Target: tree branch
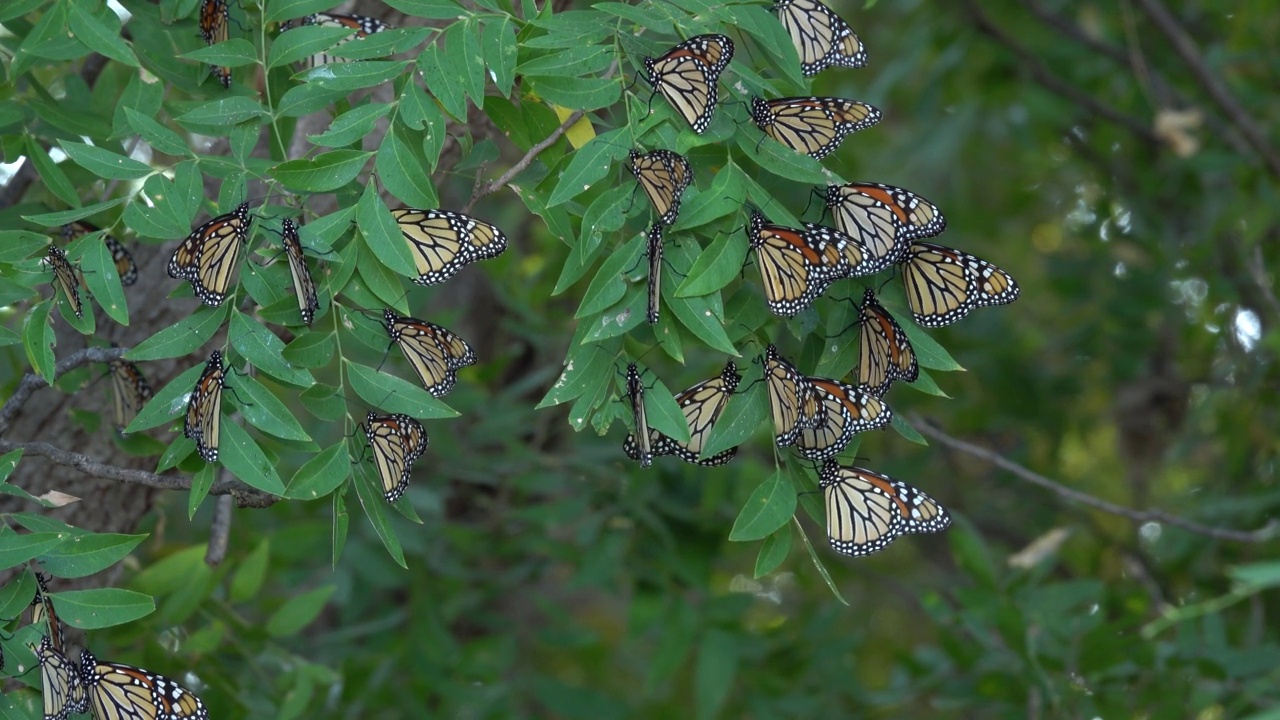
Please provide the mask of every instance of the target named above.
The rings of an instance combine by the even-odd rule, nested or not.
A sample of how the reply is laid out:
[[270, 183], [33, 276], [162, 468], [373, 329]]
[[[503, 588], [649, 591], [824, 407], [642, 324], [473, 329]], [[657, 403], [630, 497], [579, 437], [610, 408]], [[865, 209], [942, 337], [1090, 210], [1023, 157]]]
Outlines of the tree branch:
[[470, 213], [474, 206], [480, 199], [497, 191], [508, 185], [515, 176], [529, 167], [537, 156], [557, 141], [566, 132], [585, 115], [584, 111], [576, 110], [563, 123], [546, 138], [530, 148], [521, 159], [498, 178], [486, 185], [476, 189], [462, 211], [465, 215]]
[[[224, 561], [228, 548], [232, 514], [231, 496], [223, 495], [214, 501], [212, 521], [210, 527], [210, 539], [206, 550], [205, 563], [211, 567], [216, 567]], [[226, 475], [227, 471], [223, 468], [219, 474]]]
[[[14, 417], [35, 391], [50, 384], [45, 379], [33, 373], [28, 373], [21, 380], [14, 394], [0, 408], [0, 436], [7, 431]], [[55, 365], [55, 379], [74, 368], [90, 363], [107, 363], [120, 357], [126, 352], [125, 348], [90, 347], [80, 350], [65, 357]]]
[[1271, 520], [1261, 528], [1251, 531], [1243, 531], [1209, 526], [1158, 510], [1137, 510], [1124, 507], [1067, 487], [1016, 463], [993, 451], [952, 437], [922, 418], [913, 415], [910, 422], [918, 431], [951, 449], [986, 461], [1031, 484], [1050, 490], [1063, 499], [1076, 502], [1101, 511], [1127, 518], [1135, 522], [1155, 522], [1167, 524], [1197, 534], [1217, 539], [1251, 543], [1261, 543], [1277, 537], [1280, 526], [1275, 520]]
[[1271, 146], [1262, 130], [1221, 80], [1208, 66], [1195, 43], [1160, 0], [1137, 0], [1137, 2], [1172, 44], [1174, 50], [1182, 59], [1198, 82], [1245, 139], [1261, 157], [1271, 174], [1280, 179], [1280, 154]]

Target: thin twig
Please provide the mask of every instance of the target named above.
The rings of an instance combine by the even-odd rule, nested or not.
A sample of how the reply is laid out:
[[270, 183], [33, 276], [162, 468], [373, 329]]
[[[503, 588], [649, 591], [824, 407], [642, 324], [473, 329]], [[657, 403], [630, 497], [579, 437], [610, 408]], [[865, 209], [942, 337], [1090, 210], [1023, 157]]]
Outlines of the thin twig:
[[[49, 384], [45, 378], [29, 372], [23, 377], [13, 395], [0, 408], [0, 436], [7, 431], [13, 418], [35, 391]], [[55, 379], [74, 368], [90, 363], [107, 363], [120, 357], [128, 350], [124, 348], [93, 347], [80, 350], [65, 357], [55, 365]]]
[[470, 213], [476, 203], [481, 199], [505, 187], [515, 176], [529, 167], [539, 154], [553, 144], [586, 114], [583, 110], [576, 110], [557, 128], [546, 138], [529, 149], [521, 159], [498, 178], [490, 183], [476, 190], [463, 209], [463, 214]]
[[[207, 549], [205, 559], [206, 564], [212, 567], [220, 565], [225, 559], [229, 543], [229, 535], [232, 517], [232, 498], [227, 494], [216, 499], [213, 508], [213, 513], [210, 528], [210, 538]], [[220, 474], [224, 476], [228, 474], [224, 467]]]
[[1218, 539], [1252, 543], [1260, 543], [1276, 538], [1280, 525], [1274, 519], [1255, 531], [1243, 531], [1209, 526], [1158, 510], [1136, 510], [1118, 505], [1070, 488], [1018, 464], [991, 450], [951, 437], [919, 416], [912, 416], [911, 423], [921, 433], [938, 441], [945, 446], [968, 455], [985, 460], [1027, 482], [1049, 490], [1061, 497], [1112, 514], [1124, 517], [1137, 522], [1155, 522], [1164, 523], [1193, 533]]
[[1224, 83], [1208, 66], [1193, 39], [1187, 33], [1160, 0], [1135, 0], [1169, 40], [1175, 52], [1180, 56], [1200, 85], [1221, 109], [1245, 139], [1261, 157], [1273, 176], [1280, 178], [1280, 155], [1270, 144], [1265, 134], [1245, 109], [1235, 98]]

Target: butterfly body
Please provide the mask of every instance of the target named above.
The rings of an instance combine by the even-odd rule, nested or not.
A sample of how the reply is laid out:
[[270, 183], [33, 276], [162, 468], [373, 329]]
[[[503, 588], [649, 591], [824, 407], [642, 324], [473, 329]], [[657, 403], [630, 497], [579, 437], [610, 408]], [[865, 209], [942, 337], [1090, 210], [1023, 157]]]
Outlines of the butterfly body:
[[388, 308], [384, 313], [384, 324], [392, 343], [400, 347], [404, 355], [414, 369], [426, 390], [436, 397], [441, 397], [450, 392], [456, 383], [456, 372], [463, 367], [476, 364], [477, 359], [473, 349], [460, 336], [439, 325], [409, 317], [401, 317]]
[[750, 117], [765, 135], [794, 150], [821, 160], [835, 150], [848, 135], [876, 124], [881, 118], [881, 112], [870, 105], [846, 99], [829, 97], [792, 97], [766, 101], [759, 97], [752, 97], [750, 105]]
[[421, 424], [415, 419], [403, 414], [381, 415], [369, 412], [363, 428], [374, 455], [375, 464], [383, 490], [385, 499], [389, 502], [394, 502], [400, 498], [407, 488], [413, 464], [425, 451], [429, 443], [429, 439]]
[[643, 57], [644, 76], [656, 93], [661, 93], [697, 134], [703, 133], [709, 125], [717, 105], [717, 84], [719, 76], [733, 58], [734, 48], [732, 41], [724, 35], [710, 34], [693, 37], [681, 43], [657, 58]]
[[198, 227], [181, 242], [171, 258], [167, 268], [170, 277], [190, 281], [195, 295], [206, 305], [217, 307], [225, 300], [247, 236], [249, 223], [248, 204], [243, 202], [232, 212], [215, 217]]

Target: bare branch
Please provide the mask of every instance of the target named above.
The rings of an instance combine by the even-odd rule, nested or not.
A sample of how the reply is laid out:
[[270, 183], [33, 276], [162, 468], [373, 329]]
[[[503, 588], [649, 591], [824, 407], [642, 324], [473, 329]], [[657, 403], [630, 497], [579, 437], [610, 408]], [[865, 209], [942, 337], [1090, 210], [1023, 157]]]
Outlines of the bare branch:
[[[182, 490], [191, 488], [191, 477], [179, 475], [162, 475], [143, 470], [125, 468], [104, 464], [89, 456], [60, 449], [50, 444], [41, 442], [18, 443], [0, 440], [0, 454], [22, 449], [25, 454], [42, 456], [58, 464], [74, 468], [89, 476], [141, 485], [159, 489]], [[231, 495], [240, 507], [264, 508], [274, 504], [279, 498], [251, 487], [237, 480], [222, 480], [216, 481], [209, 491], [209, 495]]]
[[[225, 558], [228, 548], [232, 514], [232, 498], [228, 495], [223, 495], [215, 500], [210, 530], [210, 538], [207, 549], [205, 559], [206, 564], [212, 567], [220, 565]], [[220, 474], [226, 477], [227, 473], [224, 467]]]
[[1195, 43], [1160, 0], [1137, 0], [1138, 4], [1169, 40], [1175, 51], [1185, 62], [1200, 85], [1221, 109], [1245, 139], [1261, 157], [1273, 176], [1280, 177], [1280, 154], [1272, 147], [1263, 131], [1221, 80], [1209, 67]]
[[[29, 372], [21, 380], [14, 394], [0, 408], [0, 436], [7, 431], [14, 417], [35, 391], [49, 384], [46, 379]], [[65, 357], [55, 365], [55, 379], [74, 368], [90, 363], [107, 363], [120, 357], [126, 352], [125, 348], [92, 347], [80, 350]]]
[[1209, 526], [1158, 510], [1137, 510], [1124, 507], [1067, 487], [1014, 462], [991, 450], [951, 437], [922, 418], [913, 415], [910, 422], [921, 433], [956, 451], [985, 460], [1027, 482], [1049, 490], [1066, 500], [1073, 501], [1101, 511], [1127, 518], [1136, 522], [1155, 522], [1167, 524], [1197, 534], [1218, 539], [1251, 543], [1261, 543], [1277, 537], [1280, 524], [1273, 520], [1255, 531], [1243, 531]]

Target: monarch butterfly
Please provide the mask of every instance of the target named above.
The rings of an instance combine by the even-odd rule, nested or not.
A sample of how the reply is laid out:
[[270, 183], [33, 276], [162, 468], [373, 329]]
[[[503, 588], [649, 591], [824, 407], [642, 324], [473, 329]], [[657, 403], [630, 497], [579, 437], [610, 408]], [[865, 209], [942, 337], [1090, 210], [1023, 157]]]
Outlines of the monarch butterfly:
[[496, 257], [506, 250], [507, 238], [496, 226], [459, 213], [441, 210], [424, 210], [401, 208], [390, 212], [396, 219], [413, 255], [418, 275], [414, 282], [421, 285], [437, 284], [448, 279], [464, 266], [476, 261]]
[[756, 250], [767, 304], [774, 314], [791, 317], [805, 309], [835, 280], [863, 270], [849, 266], [850, 255], [859, 254], [848, 246], [852, 239], [832, 229], [810, 224], [803, 231], [773, 224], [759, 212], [752, 209], [747, 229], [751, 248]]
[[[133, 257], [126, 247], [115, 238], [104, 233], [103, 240], [112, 256], [118, 275], [123, 286], [130, 286], [138, 280], [138, 269]], [[70, 241], [91, 233], [101, 231], [98, 227], [83, 221], [75, 221], [61, 226], [61, 234], [65, 240]]]
[[663, 232], [661, 223], [655, 223], [650, 229], [647, 235], [647, 253], [649, 261], [647, 321], [651, 324], [656, 324], [659, 320], [661, 272], [663, 255]]
[[195, 440], [198, 452], [202, 458], [211, 463], [217, 461], [220, 436], [220, 410], [222, 394], [225, 384], [225, 368], [222, 363], [222, 353], [216, 350], [211, 353], [207, 363], [191, 394], [184, 422], [184, 436]]
[[54, 608], [53, 602], [49, 595], [48, 578], [44, 573], [36, 572], [35, 576], [38, 586], [37, 591], [31, 603], [32, 609], [31, 623], [38, 626], [43, 620], [46, 624], [45, 635], [48, 639], [52, 648], [60, 652], [65, 652], [65, 645], [63, 633], [63, 625]]
[[412, 463], [422, 455], [429, 443], [429, 439], [421, 424], [415, 419], [403, 414], [379, 415], [369, 411], [363, 430], [372, 449], [376, 468], [382, 485], [384, 496], [388, 502], [394, 502], [402, 496], [408, 485]]
[[956, 322], [978, 307], [1007, 304], [1017, 299], [1021, 289], [1010, 275], [996, 266], [973, 255], [940, 245], [924, 242], [913, 242], [901, 261], [903, 278], [908, 302], [914, 318], [918, 324], [928, 327], [940, 327]]
[[686, 121], [696, 133], [702, 133], [709, 126], [717, 104], [717, 82], [720, 74], [727, 67], [733, 56], [735, 46], [727, 36], [709, 33], [688, 39], [657, 58], [643, 57], [646, 81], [653, 87], [655, 93], [660, 92]]
[[628, 364], [625, 379], [627, 397], [631, 405], [635, 422], [635, 429], [624, 444], [624, 450], [628, 456], [639, 461], [641, 466], [645, 468], [650, 467], [654, 453], [652, 443], [653, 435], [647, 423], [647, 416], [643, 400], [644, 388], [635, 362]]
[[121, 431], [128, 425], [144, 405], [153, 395], [151, 386], [135, 364], [121, 359], [116, 359], [109, 362], [114, 403], [115, 421], [117, 429]]
[[860, 337], [858, 373], [858, 384], [876, 397], [882, 396], [894, 380], [901, 380], [910, 383], [918, 379], [919, 371], [916, 357], [910, 342], [902, 328], [892, 316], [876, 301], [874, 291], [868, 288], [864, 294], [860, 314]]
[[[202, 0], [199, 18], [199, 26], [202, 38], [210, 46], [227, 40], [229, 36], [229, 10], [227, 0]], [[211, 65], [214, 74], [225, 89], [230, 87], [232, 80], [230, 68], [216, 65]]]
[[301, 318], [305, 325], [310, 326], [314, 319], [319, 303], [316, 287], [306, 262], [304, 252], [299, 237], [297, 225], [289, 218], [282, 220], [282, 244], [289, 263], [294, 290], [299, 303]]
[[[707, 458], [701, 457], [702, 450], [711, 432], [741, 380], [735, 364], [730, 360], [718, 376], [697, 384], [678, 394], [675, 399], [682, 410], [690, 430], [690, 442], [680, 442], [653, 429], [649, 429], [649, 442], [654, 456], [675, 455], [686, 462], [704, 466], [716, 466], [725, 464], [736, 455], [737, 447], [730, 448]], [[629, 434], [623, 447], [626, 454], [633, 459], [640, 459], [639, 445], [634, 434]]]
[[[363, 15], [329, 13], [323, 12], [309, 15], [298, 20], [296, 24], [292, 21], [282, 24], [282, 31], [298, 26], [346, 27], [352, 29], [352, 39], [363, 39], [369, 35], [389, 29], [388, 25], [381, 20]], [[346, 62], [347, 59], [325, 53], [319, 53], [304, 61], [304, 65], [311, 67], [332, 62]]]
[[61, 248], [50, 245], [47, 252], [47, 259], [54, 273], [52, 284], [55, 290], [61, 289], [70, 304], [77, 318], [83, 318], [83, 307], [79, 292], [80, 279], [77, 271], [67, 258], [65, 253]]
[[67, 659], [62, 650], [55, 648], [49, 635], [43, 635], [36, 651], [41, 670], [41, 678], [43, 698], [43, 710], [45, 720], [65, 720], [72, 714], [79, 714], [89, 711], [89, 703], [85, 685], [77, 667]]
[[384, 323], [392, 343], [398, 345], [417, 374], [426, 390], [437, 398], [449, 393], [456, 383], [456, 371], [460, 368], [475, 364], [477, 359], [473, 350], [461, 337], [439, 325], [409, 317], [398, 316], [393, 310], [387, 308], [384, 312]]
[[168, 265], [169, 277], [191, 281], [195, 295], [206, 305], [217, 307], [225, 300], [233, 272], [237, 266], [243, 245], [247, 238], [249, 220], [247, 203], [242, 203], [232, 212], [215, 217], [193, 230], [181, 243], [175, 251]]
[[901, 534], [938, 532], [950, 526], [950, 516], [942, 506], [922, 492], [906, 484], [875, 472], [857, 467], [841, 466], [834, 460], [827, 460], [820, 473], [820, 485], [824, 492], [829, 542], [835, 551], [852, 556], [866, 555], [882, 549]]
[[827, 186], [824, 197], [827, 207], [832, 210], [835, 227], [845, 233], [861, 240], [872, 256], [889, 264], [896, 263], [907, 250], [910, 241], [935, 236], [946, 230], [946, 221], [939, 209], [925, 198], [898, 187], [873, 183], [848, 183], [850, 184]]
[[119, 663], [100, 661], [86, 648], [81, 651], [80, 674], [95, 720], [208, 720], [208, 711], [198, 697], [174, 680], [147, 670]]
[[881, 118], [881, 112], [870, 105], [846, 99], [827, 97], [793, 97], [767, 101], [753, 96], [750, 111], [751, 118], [766, 135], [787, 147], [820, 160], [835, 150], [848, 135], [876, 124]]
[[674, 225], [679, 213], [682, 194], [692, 182], [692, 174], [690, 166], [686, 158], [669, 150], [657, 150], [644, 154], [640, 154], [634, 151], [629, 152], [629, 170], [633, 173], [651, 201], [662, 222], [667, 225]]
[[806, 76], [811, 76], [830, 67], [837, 66], [856, 68], [866, 66], [867, 56], [862, 43], [846, 22], [818, 0], [776, 0], [772, 10], [779, 13], [779, 19], [790, 36], [800, 58], [802, 73]]
[[869, 430], [883, 427], [891, 421], [892, 412], [878, 397], [856, 387], [825, 378], [807, 378], [806, 382], [814, 388], [820, 400], [825, 419], [817, 428], [801, 428], [795, 444], [801, 455], [812, 460], [823, 460], [834, 456], [845, 449], [854, 435]]
[[772, 418], [776, 435], [776, 444], [780, 446], [790, 445], [796, 442], [802, 430], [819, 428], [825, 420], [817, 390], [791, 363], [781, 356], [776, 347], [771, 344], [766, 349], [764, 371], [770, 402]]

